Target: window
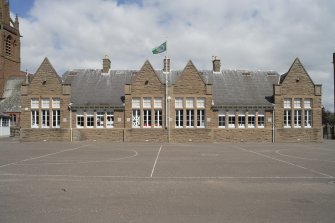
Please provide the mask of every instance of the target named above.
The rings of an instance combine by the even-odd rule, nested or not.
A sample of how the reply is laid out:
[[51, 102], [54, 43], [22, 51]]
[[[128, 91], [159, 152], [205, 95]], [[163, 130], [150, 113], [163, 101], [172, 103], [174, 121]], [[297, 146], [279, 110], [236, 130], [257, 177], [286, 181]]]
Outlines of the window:
[[265, 124], [265, 117], [263, 112], [258, 112], [258, 121], [257, 119], [258, 123], [258, 128], [264, 128]]
[[162, 108], [162, 98], [154, 98], [154, 108]]
[[60, 98], [53, 98], [52, 101], [52, 108], [60, 108]]
[[17, 119], [17, 118], [16, 114], [10, 114], [10, 117], [12, 125], [16, 125]]
[[194, 108], [194, 98], [186, 98], [186, 108]]
[[133, 109], [132, 120], [132, 124], [133, 128], [139, 128], [141, 124], [140, 114], [141, 114], [140, 110], [135, 109], [134, 111]]
[[284, 110], [284, 128], [290, 128], [291, 126], [291, 110]]
[[205, 98], [197, 98], [197, 108], [205, 108]]
[[228, 119], [228, 127], [231, 128], [235, 128], [235, 123], [236, 119], [235, 112], [229, 112]]
[[83, 128], [84, 126], [84, 116], [83, 112], [78, 112], [76, 116], [77, 116], [77, 128]]
[[301, 98], [297, 98], [295, 99], [294, 100], [294, 108], [301, 108], [301, 103], [302, 99]]
[[34, 128], [39, 128], [39, 112], [38, 110], [34, 110], [32, 111], [31, 112], [31, 127]]
[[176, 128], [182, 128], [183, 126], [183, 110], [179, 110], [181, 109], [177, 110], [176, 111], [176, 116], [175, 120], [176, 124]]
[[105, 123], [105, 119], [104, 112], [97, 112], [96, 115], [96, 127], [99, 128], [103, 128]]
[[155, 126], [153, 127], [162, 127], [162, 110], [155, 110]]
[[6, 40], [6, 56], [12, 57], [10, 56], [12, 56], [12, 37], [10, 36], [8, 36]]
[[224, 111], [220, 111], [219, 114], [219, 128], [225, 128], [226, 124], [226, 112]]
[[307, 109], [311, 109], [312, 107], [312, 99], [304, 99], [304, 108]]
[[183, 98], [175, 98], [175, 108], [183, 108]]
[[143, 108], [151, 108], [151, 98], [144, 98], [143, 101]]
[[255, 114], [253, 112], [249, 112], [248, 115], [248, 128], [255, 128]]
[[115, 127], [114, 126], [114, 112], [110, 111], [108, 112], [106, 112], [106, 120], [107, 118], [106, 127], [109, 128]]
[[94, 113], [91, 111], [90, 111], [86, 113], [86, 127], [89, 128], [93, 128], [94, 126]]
[[140, 108], [140, 98], [132, 98], [132, 108]]
[[294, 113], [294, 127], [297, 128], [301, 128], [302, 117], [300, 116], [302, 115], [301, 112], [303, 111], [299, 110], [295, 110]]
[[205, 110], [197, 110], [197, 127], [203, 127], [204, 129], [205, 125]]
[[289, 108], [287, 109], [291, 108], [291, 106], [292, 100], [290, 99], [284, 99], [284, 108]]
[[194, 110], [186, 110], [186, 127], [192, 128], [193, 126], [194, 128]]
[[49, 108], [50, 106], [50, 100], [46, 98], [44, 99], [42, 99], [42, 108]]
[[10, 119], [6, 117], [1, 117], [3, 118], [0, 118], [1, 121], [0, 126], [5, 127], [9, 127], [9, 125]]
[[39, 108], [39, 99], [38, 98], [35, 98], [31, 99], [31, 108]]
[[305, 110], [304, 117], [304, 127], [307, 128], [311, 128], [312, 126], [312, 111], [310, 110]]
[[245, 114], [238, 114], [238, 128], [245, 128], [246, 122]]
[[144, 123], [143, 122], [143, 127], [148, 128], [150, 128], [152, 124], [151, 111], [152, 110], [144, 110], [144, 115], [143, 119]]
[[52, 127], [55, 128], [59, 128], [60, 126], [60, 110], [53, 110], [52, 113]]
[[42, 128], [49, 128], [49, 110], [42, 110]]

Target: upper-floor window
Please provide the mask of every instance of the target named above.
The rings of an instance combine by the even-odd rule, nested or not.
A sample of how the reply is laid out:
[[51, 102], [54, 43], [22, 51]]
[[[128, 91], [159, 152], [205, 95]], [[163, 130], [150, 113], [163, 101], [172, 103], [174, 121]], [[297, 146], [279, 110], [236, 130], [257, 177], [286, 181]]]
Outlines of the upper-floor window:
[[175, 98], [175, 108], [183, 108], [183, 98]]
[[140, 98], [132, 98], [132, 108], [140, 108]]
[[186, 108], [194, 108], [194, 98], [186, 98]]
[[42, 101], [42, 108], [50, 108], [50, 102], [49, 98], [43, 98]]
[[144, 98], [143, 101], [143, 108], [151, 108], [151, 98]]
[[31, 108], [39, 108], [39, 99], [37, 98], [32, 98], [31, 101]]
[[197, 108], [205, 108], [205, 98], [197, 98]]
[[52, 98], [52, 108], [60, 108], [60, 98]]
[[302, 99], [300, 98], [295, 98], [294, 101], [294, 108], [299, 108], [297, 109], [301, 108], [301, 103]]
[[284, 108], [291, 108], [291, 106], [292, 100], [290, 99], [284, 99]]
[[304, 99], [304, 108], [307, 109], [311, 109], [312, 107], [312, 99], [308, 98]]
[[162, 108], [162, 98], [154, 98], [154, 108]]

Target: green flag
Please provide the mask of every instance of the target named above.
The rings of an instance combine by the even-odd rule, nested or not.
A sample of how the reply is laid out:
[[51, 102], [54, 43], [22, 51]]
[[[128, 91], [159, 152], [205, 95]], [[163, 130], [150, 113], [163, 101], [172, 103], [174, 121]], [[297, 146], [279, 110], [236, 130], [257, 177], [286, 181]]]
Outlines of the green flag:
[[165, 40], [165, 42], [161, 44], [161, 45], [152, 49], [152, 53], [154, 54], [158, 54], [166, 51], [167, 49], [167, 43]]

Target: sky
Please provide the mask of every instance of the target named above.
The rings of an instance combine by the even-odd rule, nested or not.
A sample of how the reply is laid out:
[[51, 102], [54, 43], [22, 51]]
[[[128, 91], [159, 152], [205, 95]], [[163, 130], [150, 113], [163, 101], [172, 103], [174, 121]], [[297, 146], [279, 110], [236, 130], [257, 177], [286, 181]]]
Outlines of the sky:
[[315, 84], [323, 84], [323, 104], [325, 108], [332, 111], [334, 107], [334, 89], [332, 55], [335, 51], [335, 0], [225, 0], [80, 0], [10, 0], [12, 17], [18, 14], [20, 22], [21, 40], [21, 69], [34, 74], [44, 58], [47, 56], [60, 76], [67, 70], [82, 68], [97, 69], [102, 68], [102, 59], [106, 55], [110, 57], [112, 69], [132, 69], [139, 70], [148, 58], [155, 69], [162, 69], [164, 54], [153, 55], [151, 49], [167, 40], [168, 54], [171, 59], [171, 70], [182, 70], [191, 59], [198, 70], [212, 69], [211, 56], [217, 56], [221, 59], [222, 69], [273, 70], [282, 74], [287, 72], [295, 58], [299, 58]]

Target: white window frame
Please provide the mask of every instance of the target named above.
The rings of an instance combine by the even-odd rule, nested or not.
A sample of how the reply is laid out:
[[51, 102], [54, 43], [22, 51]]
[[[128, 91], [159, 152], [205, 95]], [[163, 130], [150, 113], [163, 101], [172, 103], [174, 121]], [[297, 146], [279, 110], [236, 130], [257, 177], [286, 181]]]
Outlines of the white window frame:
[[154, 116], [155, 120], [154, 121], [154, 128], [162, 128], [162, 123], [163, 125], [162, 118], [162, 111], [161, 109], [158, 109], [154, 110]]
[[193, 109], [194, 107], [194, 98], [190, 97], [187, 97], [186, 100], [186, 108], [189, 109]]
[[282, 106], [286, 109], [291, 109], [292, 105], [292, 99], [288, 98], [285, 98], [284, 101], [284, 106]]
[[228, 117], [228, 128], [236, 128], [236, 116], [235, 112], [229, 112]]
[[42, 120], [41, 127], [44, 128], [50, 128], [50, 111], [46, 109], [43, 109], [42, 112]]
[[255, 120], [256, 122], [255, 117], [255, 113], [253, 112], [248, 112], [248, 128], [255, 128]]
[[184, 105], [184, 103], [183, 98], [179, 97], [178, 97], [176, 98], [175, 99], [175, 108], [178, 109], [183, 109]]
[[302, 126], [302, 110], [298, 109], [300, 110], [294, 110], [294, 128], [301, 128]]
[[246, 117], [245, 113], [243, 114], [244, 113], [239, 113], [238, 116], [238, 128], [245, 128], [246, 126]]
[[[60, 110], [52, 110], [52, 128], [60, 128]], [[55, 125], [53, 124], [56, 123]]]
[[48, 98], [42, 98], [41, 101], [41, 108], [44, 109], [49, 109], [50, 107], [50, 99]]
[[52, 107], [53, 109], [57, 109], [60, 108], [60, 98], [52, 98]]
[[113, 128], [114, 126], [114, 119], [115, 121], [114, 115], [114, 111], [107, 111], [106, 114], [106, 128]]
[[263, 112], [258, 112], [257, 119], [257, 124], [258, 128], [265, 128], [265, 116]]
[[308, 98], [304, 99], [304, 108], [307, 109], [311, 109], [312, 107], [312, 99], [311, 98]]
[[95, 118], [96, 122], [96, 128], [104, 128], [105, 126], [104, 127], [105, 123], [105, 112], [99, 111], [97, 111], [96, 114], [96, 120]]
[[176, 128], [183, 128], [184, 126], [183, 127], [184, 123], [184, 110], [182, 109], [176, 109], [175, 127]]
[[[86, 119], [85, 117], [86, 124], [86, 128], [94, 128], [95, 121], [94, 118], [95, 118], [94, 116], [94, 112], [92, 111], [87, 111], [86, 114]], [[92, 119], [93, 117], [93, 121]]]
[[162, 107], [162, 98], [161, 97], [159, 98], [154, 98], [154, 108], [157, 109], [161, 109]]
[[151, 105], [152, 99], [148, 97], [144, 97], [146, 98], [143, 98], [143, 108], [148, 109], [149, 109], [153, 106]]
[[[77, 112], [76, 117], [76, 127], [79, 128], [84, 128], [85, 126], [85, 122], [84, 113], [82, 112]], [[79, 117], [80, 119], [80, 123], [82, 123], [82, 125], [77, 125], [79, 124], [78, 119]]]
[[39, 99], [37, 98], [32, 98], [31, 101], [31, 108], [34, 109], [38, 109], [39, 107]]
[[204, 110], [205, 106], [205, 98], [197, 98], [197, 108], [203, 108]]
[[195, 120], [194, 121], [195, 110], [193, 109], [187, 109], [186, 112], [186, 128], [194, 128], [194, 124]]
[[[219, 123], [218, 124], [219, 128], [226, 128], [226, 111], [219, 111], [218, 119]], [[220, 119], [224, 119], [223, 120], [224, 125], [221, 125], [222, 121], [220, 121]]]
[[139, 109], [133, 109], [132, 112], [132, 128], [140, 128], [141, 126], [141, 110]]
[[313, 122], [313, 115], [312, 110], [305, 110], [304, 113], [304, 127], [307, 128], [312, 128]]
[[151, 109], [144, 109], [143, 112], [143, 128], [152, 128], [152, 113]]
[[197, 110], [197, 128], [205, 128], [206, 126], [206, 113], [205, 109], [200, 109], [202, 110]]
[[302, 99], [300, 98], [295, 98], [294, 101], [294, 108], [297, 109], [301, 109], [302, 107]]
[[132, 106], [133, 110], [135, 108], [140, 108], [141, 103], [141, 99], [139, 98], [132, 98]]
[[31, 128], [39, 128], [39, 110], [32, 110], [31, 113]]

